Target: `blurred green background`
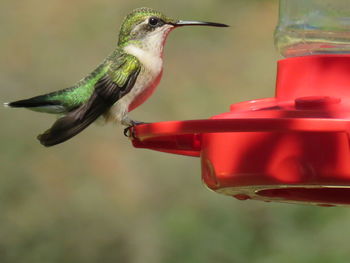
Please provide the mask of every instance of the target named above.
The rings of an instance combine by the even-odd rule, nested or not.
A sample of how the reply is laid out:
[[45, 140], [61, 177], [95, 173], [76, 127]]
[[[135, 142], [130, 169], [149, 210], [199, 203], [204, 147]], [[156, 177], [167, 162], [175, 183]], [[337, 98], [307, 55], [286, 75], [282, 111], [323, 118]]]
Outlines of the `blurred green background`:
[[[350, 210], [346, 208], [326, 208], [248, 201], [244, 202], [208, 191], [201, 182], [199, 159], [171, 155], [133, 148], [130, 143], [122, 134], [122, 128], [115, 125], [100, 126], [93, 125], [72, 140], [52, 148], [43, 148], [34, 137], [51, 125], [55, 117], [23, 110], [1, 109], [0, 152], [0, 263], [108, 262], [168, 262], [202, 263], [211, 262], [318, 262], [348, 262], [350, 254]], [[163, 80], [152, 98], [131, 114], [132, 118], [149, 122], [157, 121], [205, 118], [227, 111], [231, 103], [270, 96], [274, 94], [275, 62], [279, 57], [274, 47], [272, 37], [278, 14], [278, 0], [194, 0], [190, 1], [96, 0], [27, 0], [23, 1], [1, 0], [0, 17], [0, 64], [1, 102], [20, 99], [68, 87], [93, 69], [116, 45], [118, 28], [124, 16], [134, 8], [142, 6], [154, 7], [173, 17], [221, 22], [232, 25], [230, 29], [200, 28], [182, 28], [171, 33], [166, 46]]]

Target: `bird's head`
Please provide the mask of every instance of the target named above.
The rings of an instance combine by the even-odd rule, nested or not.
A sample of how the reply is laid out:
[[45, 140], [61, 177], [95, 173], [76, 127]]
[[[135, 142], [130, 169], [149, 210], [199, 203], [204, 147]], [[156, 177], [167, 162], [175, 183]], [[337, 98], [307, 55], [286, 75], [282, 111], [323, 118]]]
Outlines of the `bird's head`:
[[118, 46], [124, 47], [130, 44], [134, 44], [151, 48], [154, 46], [162, 47], [165, 41], [167, 36], [172, 29], [183, 26], [204, 26], [227, 27], [227, 25], [218, 23], [195, 21], [188, 21], [173, 19], [166, 16], [160, 12], [150, 8], [139, 8], [134, 10], [129, 14], [127, 15], [122, 24], [120, 31]]

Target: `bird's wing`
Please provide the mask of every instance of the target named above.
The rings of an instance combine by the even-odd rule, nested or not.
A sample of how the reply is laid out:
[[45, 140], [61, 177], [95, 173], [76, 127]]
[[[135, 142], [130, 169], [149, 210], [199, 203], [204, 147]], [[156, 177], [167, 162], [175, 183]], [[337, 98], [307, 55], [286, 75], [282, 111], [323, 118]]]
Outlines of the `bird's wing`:
[[137, 59], [133, 56], [125, 54], [115, 63], [111, 63], [107, 72], [95, 84], [93, 93], [88, 101], [55, 122], [51, 128], [44, 133], [38, 136], [39, 141], [45, 146], [52, 146], [63, 142], [71, 138], [83, 130], [104, 113], [117, 101], [129, 92], [134, 85], [138, 75], [141, 69], [141, 65]]

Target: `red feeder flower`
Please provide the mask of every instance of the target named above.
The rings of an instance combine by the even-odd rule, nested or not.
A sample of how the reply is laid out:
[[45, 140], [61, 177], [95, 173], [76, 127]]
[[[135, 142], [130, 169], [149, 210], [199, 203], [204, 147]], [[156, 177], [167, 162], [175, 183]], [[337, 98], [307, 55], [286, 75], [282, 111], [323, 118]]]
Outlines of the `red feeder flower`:
[[[310, 54], [317, 53], [321, 47], [323, 53], [328, 49], [332, 54], [336, 47], [332, 41], [325, 39], [322, 44], [309, 43], [303, 38], [289, 46], [285, 43], [278, 45], [284, 55], [299, 55], [299, 57], [289, 57], [278, 62], [278, 68], [276, 94], [274, 98], [254, 100], [231, 105], [230, 111], [205, 120], [173, 121], [139, 125], [133, 128], [135, 138], [131, 141], [136, 148], [146, 148], [169, 153], [200, 157], [201, 161], [203, 182], [211, 189], [219, 193], [233, 196], [240, 200], [253, 199], [267, 201], [294, 202], [326, 206], [350, 204], [350, 55], [330, 54], [304, 56], [306, 46]], [[284, 28], [286, 22], [284, 13], [299, 5], [309, 5], [309, 1], [282, 0], [280, 25], [277, 29], [277, 41], [284, 41], [289, 31]], [[288, 24], [289, 29], [294, 26], [300, 27], [300, 19]], [[303, 13], [305, 23], [311, 22], [305, 19], [309, 13]], [[308, 17], [315, 15], [313, 8]], [[278, 30], [285, 32], [283, 38]], [[342, 1], [333, 1], [336, 5]], [[328, 43], [328, 47], [323, 43]]]

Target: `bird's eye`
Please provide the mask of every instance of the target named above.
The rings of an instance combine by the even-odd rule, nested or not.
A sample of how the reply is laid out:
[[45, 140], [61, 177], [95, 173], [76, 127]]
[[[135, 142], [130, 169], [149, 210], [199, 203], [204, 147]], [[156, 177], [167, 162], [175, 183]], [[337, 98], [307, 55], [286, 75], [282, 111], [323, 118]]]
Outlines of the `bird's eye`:
[[160, 19], [156, 17], [151, 17], [149, 20], [149, 25], [154, 26], [156, 26], [160, 21]]

